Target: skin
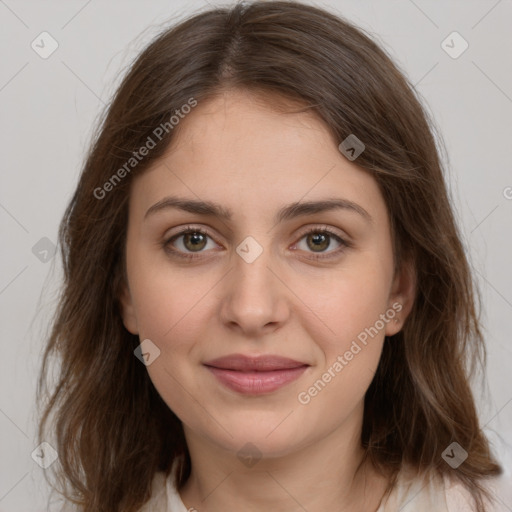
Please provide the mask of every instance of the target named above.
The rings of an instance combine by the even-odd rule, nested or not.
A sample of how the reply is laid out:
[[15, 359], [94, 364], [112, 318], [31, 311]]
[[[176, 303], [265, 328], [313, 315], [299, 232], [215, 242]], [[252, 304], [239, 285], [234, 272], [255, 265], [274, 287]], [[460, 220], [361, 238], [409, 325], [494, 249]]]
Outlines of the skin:
[[[385, 338], [398, 332], [411, 308], [414, 292], [414, 278], [407, 266], [395, 274], [390, 224], [385, 203], [374, 178], [340, 153], [338, 145], [322, 121], [311, 112], [284, 113], [273, 108], [269, 98], [242, 91], [229, 91], [199, 105], [180, 122], [178, 135], [162, 159], [132, 182], [126, 250], [128, 282], [122, 297], [124, 327], [142, 339], [150, 339], [162, 352], [146, 369], [161, 397], [182, 421], [192, 461], [192, 474], [180, 493], [186, 507], [202, 510], [297, 511], [301, 506], [310, 512], [377, 510], [388, 480], [366, 464], [357, 470], [363, 453], [360, 444], [364, 396], [379, 362]], [[223, 386], [201, 363], [233, 353], [281, 355], [311, 365], [299, 379], [263, 396], [244, 396]], [[308, 390], [365, 329], [373, 325], [395, 303], [402, 305], [398, 322], [390, 320], [306, 406], [298, 401], [298, 394]], [[273, 215], [288, 203], [321, 200], [334, 197], [349, 200], [365, 210], [372, 220], [348, 208], [306, 215], [276, 223]], [[144, 218], [149, 208], [169, 195], [215, 202], [233, 211], [230, 220], [165, 207]], [[196, 252], [183, 236], [168, 244], [176, 250], [200, 257], [192, 260], [172, 256], [164, 247], [166, 241], [187, 225], [210, 232]], [[307, 229], [328, 227], [351, 245], [344, 248], [333, 236], [319, 250], [308, 244]], [[255, 239], [264, 252], [249, 264], [236, 253], [236, 248], [248, 235]], [[236, 454], [248, 441], [257, 447], [263, 456], [252, 468], [242, 464]], [[320, 261], [314, 259], [317, 254], [334, 256]]]

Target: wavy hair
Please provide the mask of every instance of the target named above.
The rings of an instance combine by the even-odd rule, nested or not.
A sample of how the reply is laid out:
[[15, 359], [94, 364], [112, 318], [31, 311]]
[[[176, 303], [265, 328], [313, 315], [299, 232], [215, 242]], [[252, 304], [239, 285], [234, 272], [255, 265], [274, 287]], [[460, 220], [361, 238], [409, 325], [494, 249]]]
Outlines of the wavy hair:
[[[299, 2], [278, 1], [245, 3], [202, 11], [163, 31], [137, 56], [105, 111], [85, 160], [79, 182], [60, 224], [59, 239], [64, 272], [62, 292], [46, 344], [37, 393], [44, 405], [39, 426], [39, 440], [49, 440], [51, 427], [58, 455], [53, 485], [64, 497], [85, 512], [136, 512], [149, 498], [155, 472], [169, 473], [175, 459], [180, 461], [175, 484], [179, 490], [190, 474], [190, 460], [181, 423], [160, 397], [143, 366], [132, 353], [141, 341], [122, 326], [119, 296], [125, 278], [125, 242], [131, 181], [161, 157], [179, 129], [167, 130], [155, 147], [129, 171], [125, 165], [168, 118], [192, 97], [201, 103], [223, 91], [237, 89], [268, 93], [269, 97], [294, 99], [317, 114], [339, 143], [353, 133], [366, 145], [356, 163], [375, 177], [385, 200], [391, 221], [396, 268], [410, 261], [416, 271], [417, 289], [413, 308], [400, 333], [386, 340], [374, 380], [366, 393], [361, 443], [374, 466], [395, 476], [405, 464], [457, 479], [472, 492], [478, 512], [484, 511], [487, 494], [480, 479], [501, 473], [480, 428], [469, 379], [474, 367], [485, 364], [485, 352], [479, 319], [476, 289], [450, 202], [432, 121], [413, 86], [383, 48], [371, 36], [339, 16]], [[442, 460], [441, 453], [455, 440], [468, 452], [468, 459], [455, 471]], [[48, 385], [52, 363], [59, 363], [56, 384]]]

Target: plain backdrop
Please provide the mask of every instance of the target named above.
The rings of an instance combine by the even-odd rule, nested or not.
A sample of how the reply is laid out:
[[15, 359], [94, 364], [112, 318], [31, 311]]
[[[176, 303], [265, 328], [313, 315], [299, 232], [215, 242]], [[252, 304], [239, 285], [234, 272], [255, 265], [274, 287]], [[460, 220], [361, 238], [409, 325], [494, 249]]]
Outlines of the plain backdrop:
[[[98, 117], [134, 56], [165, 26], [207, 6], [206, 1], [42, 1], [0, 0], [0, 49], [1, 175], [0, 200], [1, 255], [0, 276], [1, 349], [0, 367], [0, 512], [29, 512], [46, 510], [47, 489], [42, 468], [30, 457], [36, 447], [35, 387], [45, 332], [55, 304], [60, 276], [59, 254], [52, 257], [59, 222], [76, 184], [79, 172]], [[477, 383], [474, 387], [482, 423], [509, 475], [512, 467], [510, 448], [512, 441], [512, 345], [511, 340], [512, 320], [512, 168], [510, 162], [512, 142], [512, 2], [508, 0], [470, 1], [380, 0], [370, 1], [332, 0], [314, 3], [342, 15], [368, 31], [384, 46], [420, 93], [443, 136], [447, 149], [447, 178], [468, 253], [482, 290], [483, 316], [488, 349], [487, 390]], [[52, 50], [52, 44], [59, 47], [45, 59], [40, 52]], [[503, 497], [508, 509], [512, 511], [511, 497]], [[211, 0], [209, 5], [223, 5]]]

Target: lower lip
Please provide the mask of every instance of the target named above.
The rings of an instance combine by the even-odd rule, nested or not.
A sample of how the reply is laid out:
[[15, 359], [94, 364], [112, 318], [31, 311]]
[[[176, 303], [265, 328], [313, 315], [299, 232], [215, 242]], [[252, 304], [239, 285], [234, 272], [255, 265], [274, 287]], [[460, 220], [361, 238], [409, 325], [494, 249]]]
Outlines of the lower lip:
[[232, 390], [243, 394], [258, 395], [272, 392], [299, 378], [308, 367], [304, 366], [288, 369], [254, 372], [245, 372], [232, 370], [228, 370], [207, 366], [207, 367], [221, 383]]

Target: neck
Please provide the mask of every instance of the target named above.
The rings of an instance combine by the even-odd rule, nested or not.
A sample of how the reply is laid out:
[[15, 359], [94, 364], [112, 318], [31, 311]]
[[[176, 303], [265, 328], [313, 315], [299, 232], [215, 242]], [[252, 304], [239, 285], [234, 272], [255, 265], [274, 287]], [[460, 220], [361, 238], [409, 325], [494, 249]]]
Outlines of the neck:
[[365, 511], [375, 512], [385, 491], [387, 479], [378, 473], [367, 463], [363, 463], [364, 453], [360, 443], [360, 421], [346, 423], [325, 437], [284, 455], [272, 457], [263, 457], [250, 467], [243, 466], [235, 453], [219, 446], [185, 428], [185, 433], [192, 463], [191, 475], [179, 493], [187, 509], [202, 512], [216, 512], [239, 509], [254, 512], [264, 511], [289, 512], [305, 509], [309, 512], [332, 510], [347, 512]]

